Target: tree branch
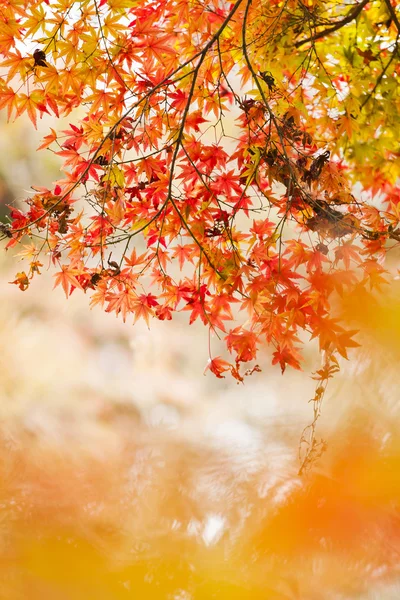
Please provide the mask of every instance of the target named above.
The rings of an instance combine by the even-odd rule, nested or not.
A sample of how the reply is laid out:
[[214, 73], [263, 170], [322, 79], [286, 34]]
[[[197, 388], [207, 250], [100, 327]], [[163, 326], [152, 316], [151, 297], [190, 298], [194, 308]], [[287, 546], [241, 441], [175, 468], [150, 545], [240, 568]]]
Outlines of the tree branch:
[[[341, 20], [329, 27], [303, 40], [297, 41], [294, 46], [297, 48], [309, 42], [313, 42], [334, 32], [338, 30], [355, 19], [370, 0], [362, 0], [362, 2], [353, 7], [353, 9], [349, 11], [348, 15]], [[390, 4], [390, 0], [385, 0], [386, 2]]]
[[395, 24], [398, 31], [400, 34], [400, 22], [395, 11], [393, 6], [392, 5], [390, 0], [385, 0], [385, 2], [389, 11], [390, 15], [392, 19]]

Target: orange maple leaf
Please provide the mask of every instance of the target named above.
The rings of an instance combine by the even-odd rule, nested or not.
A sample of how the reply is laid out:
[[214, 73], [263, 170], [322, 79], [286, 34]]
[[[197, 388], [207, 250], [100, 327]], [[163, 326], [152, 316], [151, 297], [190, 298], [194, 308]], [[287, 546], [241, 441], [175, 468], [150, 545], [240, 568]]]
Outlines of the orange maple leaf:
[[132, 312], [134, 313], [134, 317], [135, 323], [139, 318], [143, 318], [149, 327], [149, 318], [154, 315], [154, 307], [159, 305], [154, 295], [148, 294], [142, 294], [133, 301], [132, 306]]
[[231, 364], [219, 357], [212, 359], [210, 358], [204, 370], [204, 375], [208, 369], [218, 377], [216, 378], [225, 378], [225, 376], [221, 373], [231, 370]]
[[61, 267], [62, 271], [55, 274], [55, 280], [54, 288], [61, 284], [67, 298], [69, 297], [75, 287], [83, 290], [83, 289], [76, 276], [80, 274], [80, 270], [69, 265], [62, 265]]

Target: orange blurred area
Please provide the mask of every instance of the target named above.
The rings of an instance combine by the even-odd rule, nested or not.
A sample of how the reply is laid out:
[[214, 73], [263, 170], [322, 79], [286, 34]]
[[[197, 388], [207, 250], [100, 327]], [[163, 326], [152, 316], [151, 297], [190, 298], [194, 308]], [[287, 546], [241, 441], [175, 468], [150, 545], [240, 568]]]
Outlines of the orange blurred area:
[[306, 478], [297, 477], [293, 467], [277, 473], [270, 464], [268, 442], [257, 464], [236, 463], [228, 453], [212, 451], [200, 443], [179, 442], [167, 434], [154, 439], [139, 431], [113, 452], [109, 451], [106, 459], [73, 447], [45, 444], [21, 434], [20, 439], [3, 437], [1, 444], [1, 504], [0, 589], [2, 598], [62, 599], [169, 598], [173, 599], [244, 598], [357, 598], [372, 586], [395, 581], [399, 570], [400, 534], [399, 504], [400, 480], [400, 439], [396, 422], [380, 437], [373, 415], [355, 415], [345, 430], [330, 439], [325, 459]]
[[392, 281], [387, 277], [389, 284], [383, 285], [379, 292], [358, 288], [353, 294], [348, 296], [343, 299], [343, 315], [346, 321], [354, 323], [370, 341], [374, 340], [376, 344], [381, 345], [384, 349], [389, 348], [394, 351], [398, 352], [400, 348], [400, 282], [399, 277]]

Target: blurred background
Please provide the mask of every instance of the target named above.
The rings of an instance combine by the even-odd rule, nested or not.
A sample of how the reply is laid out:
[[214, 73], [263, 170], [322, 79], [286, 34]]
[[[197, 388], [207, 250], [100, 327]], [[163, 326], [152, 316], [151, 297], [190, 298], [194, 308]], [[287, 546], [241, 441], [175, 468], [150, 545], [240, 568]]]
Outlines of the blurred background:
[[[341, 363], [341, 371], [327, 388], [316, 437], [326, 440], [326, 450], [308, 475], [299, 478], [299, 443], [303, 428], [312, 421], [314, 382], [309, 375], [321, 366], [316, 346], [309, 343], [303, 373], [271, 367], [267, 349], [260, 356], [261, 371], [247, 378], [244, 385], [203, 372], [208, 360], [208, 333], [198, 322], [189, 327], [187, 314], [171, 322], [125, 323], [97, 308], [89, 310], [89, 298], [77, 290], [67, 301], [61, 288], [54, 289], [53, 271], [44, 267], [25, 293], [10, 283], [25, 266], [9, 252], [0, 252], [0, 398], [0, 599], [80, 600], [149, 599], [185, 600], [228, 599], [400, 599], [400, 416], [398, 376], [400, 353], [400, 283], [396, 280], [368, 304], [361, 298], [346, 298], [341, 309], [350, 326], [361, 330], [357, 340], [363, 345]], [[0, 121], [0, 219], [5, 219], [8, 204], [21, 204], [33, 185], [49, 186], [60, 177], [58, 158], [50, 152], [34, 152], [49, 124], [44, 119], [37, 133], [22, 117], [13, 125]]]

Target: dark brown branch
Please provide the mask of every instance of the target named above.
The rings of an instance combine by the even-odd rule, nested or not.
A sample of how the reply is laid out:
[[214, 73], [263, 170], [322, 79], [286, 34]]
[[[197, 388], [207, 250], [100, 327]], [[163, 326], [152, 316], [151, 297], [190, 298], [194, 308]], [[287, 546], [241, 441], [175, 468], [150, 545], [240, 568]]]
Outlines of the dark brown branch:
[[392, 21], [394, 22], [399, 33], [400, 33], [400, 22], [398, 18], [394, 8], [392, 5], [390, 0], [385, 0], [385, 2], [389, 11]]
[[[348, 15], [341, 20], [321, 31], [308, 38], [296, 42], [295, 47], [297, 48], [309, 42], [313, 42], [326, 36], [338, 30], [355, 19], [370, 0], [361, 0], [363, 1], [353, 7], [353, 9], [349, 11]], [[389, 2], [391, 0], [386, 0]]]
[[389, 60], [386, 65], [383, 69], [378, 78], [373, 88], [369, 93], [362, 103], [360, 107], [361, 111], [363, 109], [366, 104], [367, 104], [378, 88], [389, 67], [393, 61], [398, 51], [397, 40], [396, 43], [395, 48]]

